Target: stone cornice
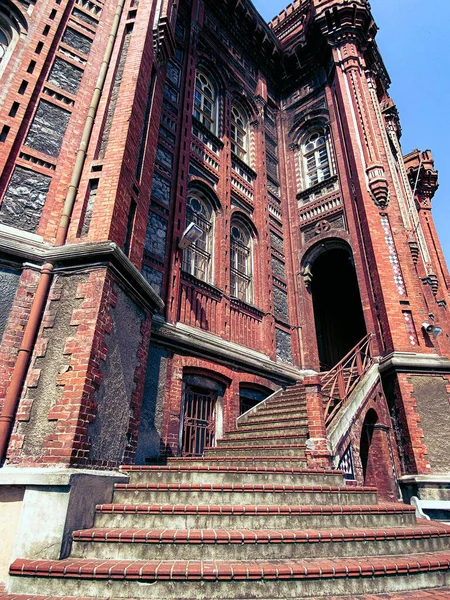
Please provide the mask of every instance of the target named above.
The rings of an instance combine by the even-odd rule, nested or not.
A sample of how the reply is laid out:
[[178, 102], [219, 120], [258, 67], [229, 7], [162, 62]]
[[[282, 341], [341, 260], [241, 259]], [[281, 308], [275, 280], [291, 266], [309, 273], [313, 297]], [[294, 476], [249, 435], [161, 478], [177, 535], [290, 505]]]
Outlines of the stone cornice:
[[273, 361], [267, 356], [261, 353], [244, 347], [232, 342], [227, 341], [215, 335], [179, 323], [175, 326], [164, 321], [160, 316], [153, 318], [152, 329], [152, 340], [157, 342], [163, 346], [170, 348], [178, 352], [187, 352], [191, 355], [198, 356], [221, 363], [228, 366], [241, 368], [283, 384], [289, 384], [303, 379], [304, 377], [316, 373], [312, 371], [301, 370], [293, 366]]
[[93, 243], [69, 244], [58, 247], [53, 246], [45, 242], [41, 236], [24, 232], [20, 230], [0, 225], [0, 260], [20, 266], [26, 262], [39, 269], [43, 264], [48, 262], [54, 264], [54, 273], [73, 272], [88, 269], [106, 267], [110, 269], [131, 296], [143, 307], [154, 313], [164, 307], [164, 303], [142, 275], [118, 246], [114, 242], [108, 241]]
[[379, 367], [380, 373], [384, 374], [391, 371], [395, 372], [430, 373], [450, 373], [450, 359], [436, 354], [424, 354], [404, 352], [394, 352], [382, 358], [379, 363]]

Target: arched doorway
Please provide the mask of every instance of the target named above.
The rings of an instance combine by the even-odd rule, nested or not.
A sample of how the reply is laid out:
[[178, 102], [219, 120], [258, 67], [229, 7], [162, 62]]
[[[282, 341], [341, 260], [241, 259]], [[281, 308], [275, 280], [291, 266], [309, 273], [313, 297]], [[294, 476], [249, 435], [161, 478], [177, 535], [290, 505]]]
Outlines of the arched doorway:
[[180, 425], [180, 452], [182, 456], [188, 457], [203, 456], [205, 447], [215, 446], [216, 437], [221, 437], [223, 398], [226, 386], [220, 382], [201, 375], [192, 375], [188, 374], [183, 376], [183, 395]]
[[351, 249], [344, 243], [337, 242], [333, 244], [320, 246], [310, 267], [311, 279], [311, 286], [320, 368], [323, 371], [329, 370], [345, 356], [366, 334], [366, 329], [357, 279]]
[[363, 476], [365, 485], [369, 485], [374, 482], [373, 465], [374, 460], [372, 442], [373, 440], [374, 428], [378, 420], [378, 416], [374, 409], [370, 409], [367, 413], [363, 423], [360, 442], [360, 456], [363, 472]]

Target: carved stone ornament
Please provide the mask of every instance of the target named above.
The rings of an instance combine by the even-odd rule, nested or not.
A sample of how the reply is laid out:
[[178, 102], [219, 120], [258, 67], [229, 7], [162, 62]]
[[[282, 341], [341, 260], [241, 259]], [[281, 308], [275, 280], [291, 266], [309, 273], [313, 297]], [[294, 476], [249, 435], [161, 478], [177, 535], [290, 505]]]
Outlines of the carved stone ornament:
[[327, 232], [331, 229], [331, 224], [326, 220], [322, 220], [316, 224], [315, 229], [315, 233], [318, 235], [322, 233]]
[[304, 267], [302, 273], [305, 283], [307, 289], [309, 290], [311, 285], [313, 276], [310, 263], [307, 263]]
[[433, 273], [429, 273], [426, 277], [422, 278], [422, 282], [426, 285], [430, 285], [431, 288], [434, 296], [436, 296], [438, 291], [439, 285], [438, 279], [437, 275]]
[[389, 204], [390, 195], [389, 188], [384, 169], [381, 165], [372, 165], [367, 168], [366, 172], [368, 177], [368, 182], [369, 190], [373, 198], [375, 204], [380, 210], [384, 210]]

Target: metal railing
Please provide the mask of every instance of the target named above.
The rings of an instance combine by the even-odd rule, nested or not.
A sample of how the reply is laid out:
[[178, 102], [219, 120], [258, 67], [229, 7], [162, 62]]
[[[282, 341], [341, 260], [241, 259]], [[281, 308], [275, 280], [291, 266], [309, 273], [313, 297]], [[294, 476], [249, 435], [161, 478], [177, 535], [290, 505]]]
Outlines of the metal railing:
[[324, 415], [326, 427], [329, 427], [341, 409], [345, 404], [352, 392], [373, 363], [371, 352], [371, 342], [373, 335], [370, 333], [365, 337], [338, 363], [329, 371], [321, 375], [321, 389], [324, 402]]

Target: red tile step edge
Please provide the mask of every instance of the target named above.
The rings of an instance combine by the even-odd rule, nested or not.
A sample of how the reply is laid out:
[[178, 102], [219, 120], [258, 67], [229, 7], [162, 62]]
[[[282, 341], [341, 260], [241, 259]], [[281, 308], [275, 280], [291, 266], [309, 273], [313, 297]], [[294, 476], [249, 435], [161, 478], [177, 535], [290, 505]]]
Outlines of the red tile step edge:
[[303, 544], [316, 543], [329, 543], [424, 539], [446, 537], [450, 537], [450, 527], [444, 526], [420, 526], [413, 527], [366, 529], [292, 530], [282, 530], [264, 529], [260, 530], [242, 529], [237, 530], [205, 529], [179, 529], [93, 528], [73, 532], [73, 541], [84, 542], [91, 542], [169, 544], [246, 544], [299, 543]]
[[367, 557], [360, 559], [333, 559], [258, 561], [187, 561], [181, 560], [167, 561], [103, 560], [81, 559], [47, 560], [16, 559], [10, 567], [10, 575], [59, 578], [82, 579], [156, 581], [190, 581], [289, 580], [306, 580], [372, 577], [406, 575], [435, 571], [446, 572], [450, 570], [450, 551], [430, 554], [410, 555], [398, 557]]
[[[219, 472], [242, 473], [246, 472], [253, 473], [274, 473], [302, 475], [331, 475], [343, 475], [343, 471], [327, 469], [317, 469], [315, 470], [303, 468], [252, 466], [232, 466], [202, 465], [191, 465], [192, 460], [206, 460], [201, 457], [197, 458], [179, 458], [168, 459], [172, 461], [185, 461], [187, 464], [148, 465], [136, 466], [132, 465], [128, 466], [126, 465], [122, 466], [120, 470], [125, 473], [132, 473], [141, 472], [145, 473], [166, 472]], [[281, 457], [273, 457], [273, 459], [279, 460]]]
[[[209, 461], [220, 462], [230, 462], [245, 463], [253, 461], [260, 463], [263, 462], [267, 463], [274, 462], [283, 462], [288, 460], [292, 461], [293, 460], [305, 463], [305, 458], [289, 454], [282, 456], [263, 455], [253, 456], [242, 456], [242, 454], [236, 454], [232, 456], [223, 456], [219, 454], [216, 456], [192, 456], [185, 458], [168, 458], [168, 464], [173, 461], [176, 462], [186, 461], [186, 463], [198, 462], [201, 461], [207, 464]], [[300, 469], [302, 473], [311, 473], [304, 467]], [[335, 473], [337, 472], [330, 469], [329, 471], [319, 471], [322, 473]], [[273, 449], [276, 446], [267, 446], [267, 450]], [[205, 450], [215, 450], [215, 448], [205, 448]], [[255, 445], [251, 447], [255, 450]], [[282, 448], [287, 448], [287, 446], [282, 446]], [[303, 450], [306, 448], [302, 445]], [[242, 448], [238, 448], [238, 450], [242, 450]], [[228, 451], [231, 448], [227, 448]]]
[[[374, 595], [374, 594], [359, 596], [327, 596], [326, 600], [450, 600], [450, 588], [436, 588], [425, 590], [413, 591]], [[5, 593], [0, 593], [1, 600], [93, 600], [93, 597], [70, 597], [42, 596], [22, 594], [13, 594], [9, 595]], [[308, 600], [324, 600], [323, 595], [322, 597], [311, 598]], [[94, 600], [108, 600], [97, 597]]]
[[212, 484], [204, 483], [200, 484], [178, 483], [147, 483], [125, 484], [119, 483], [114, 485], [116, 490], [147, 491], [194, 492], [199, 491], [253, 493], [251, 492], [284, 493], [345, 493], [349, 494], [372, 493], [377, 493], [377, 487], [351, 486], [338, 486], [316, 485], [311, 486], [295, 485], [253, 484]]
[[130, 514], [134, 513], [143, 514], [207, 514], [236, 515], [314, 515], [337, 514], [355, 514], [359, 515], [376, 514], [406, 514], [415, 513], [415, 508], [409, 505], [395, 504], [365, 505], [338, 505], [334, 506], [320, 505], [292, 505], [221, 505], [186, 505], [152, 504], [146, 503], [142, 504], [105, 504], [97, 505], [96, 511], [101, 513]]
[[[274, 418], [268, 419], [260, 419], [251, 421], [249, 420], [239, 424], [237, 429], [235, 430], [225, 432], [224, 435], [232, 434], [236, 434], [240, 433], [243, 428], [251, 428], [253, 431], [266, 430], [273, 426]], [[284, 425], [284, 430], [295, 429], [302, 427], [307, 427], [308, 423], [307, 419], [305, 414], [305, 417], [301, 419], [297, 419], [303, 421], [299, 424], [292, 424], [293, 417], [292, 416], [284, 418], [276, 418], [276, 421], [279, 422], [287, 423], [287, 425]], [[264, 427], [256, 427], [256, 425], [264, 425]]]
[[[260, 450], [289, 449], [298, 449], [305, 450], [305, 444], [279, 444], [269, 445], [259, 444], [245, 445], [246, 440], [242, 440], [243, 446], [239, 446], [233, 445], [233, 442], [237, 442], [237, 440], [227, 440], [225, 437], [222, 441], [230, 445], [225, 447], [224, 445], [220, 447], [205, 447], [205, 452], [210, 452], [219, 453], [225, 450], [250, 450], [248, 449], [256, 450]], [[255, 458], [259, 460], [261, 457], [256, 456]], [[225, 460], [230, 458], [225, 456]], [[262, 439], [257, 437], [253, 439]], [[291, 455], [289, 458], [293, 458]], [[280, 458], [278, 456], [278, 461]]]

